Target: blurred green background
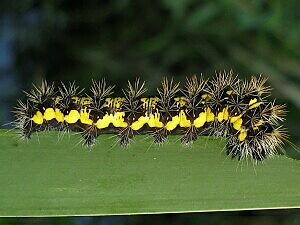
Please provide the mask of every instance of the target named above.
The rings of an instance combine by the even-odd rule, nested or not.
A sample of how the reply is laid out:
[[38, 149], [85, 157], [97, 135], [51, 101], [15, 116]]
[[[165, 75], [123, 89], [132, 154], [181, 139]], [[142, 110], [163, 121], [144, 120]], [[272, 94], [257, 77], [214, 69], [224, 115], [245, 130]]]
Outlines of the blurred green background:
[[[149, 93], [154, 93], [163, 75], [174, 76], [178, 81], [182, 81], [189, 75], [202, 73], [207, 77], [212, 76], [216, 71], [232, 69], [242, 77], [261, 74], [269, 78], [269, 83], [273, 88], [273, 96], [281, 103], [287, 104], [290, 111], [285, 124], [290, 132], [292, 142], [299, 146], [300, 134], [300, 87], [300, 1], [295, 0], [251, 1], [218, 0], [212, 1], [180, 0], [133, 1], [127, 0], [104, 1], [54, 0], [43, 1], [25, 0], [1, 0], [0, 5], [0, 124], [7, 124], [13, 120], [11, 112], [17, 98], [23, 98], [21, 90], [28, 89], [32, 83], [39, 83], [43, 77], [53, 81], [69, 81], [74, 80], [83, 87], [88, 88], [91, 83], [91, 79], [105, 77], [117, 86], [116, 90], [118, 94], [129, 78], [141, 77], [147, 81]], [[157, 216], [84, 218], [42, 219], [1, 219], [0, 224], [75, 224], [141, 224], [141, 222], [163, 224], [169, 221], [174, 224], [300, 224], [299, 210], [284, 211], [230, 213], [188, 214], [182, 215], [178, 214]], [[291, 155], [298, 154], [291, 151]]]

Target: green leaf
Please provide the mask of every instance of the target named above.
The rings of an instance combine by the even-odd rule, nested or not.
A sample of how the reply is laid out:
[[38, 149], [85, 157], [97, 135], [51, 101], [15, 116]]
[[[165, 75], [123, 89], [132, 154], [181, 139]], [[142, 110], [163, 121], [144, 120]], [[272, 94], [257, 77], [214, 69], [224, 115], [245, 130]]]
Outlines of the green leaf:
[[151, 144], [152, 140], [141, 135], [135, 138], [131, 146], [127, 149], [122, 149], [116, 144], [114, 135], [104, 135], [99, 138], [96, 146], [92, 150], [81, 148], [79, 135], [66, 135], [58, 140], [58, 132], [46, 132], [33, 135], [32, 139], [28, 141], [21, 141], [14, 131], [0, 130], [0, 216], [46, 216], [69, 215], [95, 215], [182, 212], [231, 210], [300, 207], [300, 162], [280, 155], [256, 165], [251, 161], [243, 161], [231, 160], [223, 151], [227, 140], [202, 137], [194, 143], [193, 147], [182, 147], [178, 140], [179, 136], [171, 136], [166, 144], [160, 147]]

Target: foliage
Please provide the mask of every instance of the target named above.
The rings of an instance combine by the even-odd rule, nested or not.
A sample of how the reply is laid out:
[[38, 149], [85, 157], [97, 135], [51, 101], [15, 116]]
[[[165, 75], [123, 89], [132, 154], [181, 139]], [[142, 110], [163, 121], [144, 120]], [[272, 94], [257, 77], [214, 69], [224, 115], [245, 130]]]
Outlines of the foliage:
[[300, 178], [299, 161], [279, 156], [256, 165], [251, 161], [244, 161], [230, 160], [224, 153], [225, 140], [203, 137], [196, 141], [192, 147], [184, 148], [178, 143], [177, 136], [169, 137], [169, 142], [160, 147], [151, 145], [151, 140], [145, 140], [145, 136], [137, 137], [131, 147], [125, 150], [115, 146], [111, 135], [105, 135], [101, 137], [97, 146], [92, 150], [82, 148], [78, 142], [78, 136], [63, 137], [57, 142], [57, 133], [53, 132], [37, 134], [29, 141], [25, 143], [17, 139], [14, 132], [9, 133], [5, 130], [1, 130], [0, 143], [0, 190], [0, 216], [90, 215], [153, 213], [232, 210], [285, 207], [299, 207], [300, 199]]

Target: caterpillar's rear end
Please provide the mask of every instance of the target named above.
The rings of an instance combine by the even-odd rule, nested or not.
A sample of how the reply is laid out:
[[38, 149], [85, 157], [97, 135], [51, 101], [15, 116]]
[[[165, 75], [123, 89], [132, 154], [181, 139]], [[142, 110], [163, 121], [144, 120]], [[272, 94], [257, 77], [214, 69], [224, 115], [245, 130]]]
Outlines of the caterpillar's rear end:
[[240, 159], [249, 157], [255, 160], [262, 160], [275, 154], [282, 149], [283, 144], [288, 138], [287, 130], [281, 126], [286, 113], [285, 105], [276, 105], [274, 100], [269, 102], [270, 87], [266, 85], [266, 79], [261, 77], [253, 77], [247, 81], [241, 80], [231, 72], [229, 73], [223, 72], [215, 75], [211, 80], [205, 80], [202, 76], [198, 77], [194, 76], [186, 79], [186, 83], [182, 87], [172, 79], [164, 78], [160, 86], [157, 90], [157, 94], [153, 96], [148, 96], [145, 83], [138, 79], [134, 82], [128, 82], [127, 88], [123, 89], [123, 96], [113, 96], [114, 86], [106, 84], [105, 80], [93, 81], [90, 92], [86, 94], [73, 83], [68, 86], [61, 84], [58, 88], [53, 84], [42, 83], [41, 87], [36, 87], [26, 94], [27, 98], [25, 102], [19, 101], [15, 111], [16, 119], [15, 124], [23, 138], [29, 138], [33, 132], [48, 130], [57, 130], [61, 132], [71, 131], [81, 133], [84, 145], [91, 147], [95, 144], [98, 136], [105, 133], [116, 133], [121, 146], [127, 147], [135, 135], [144, 134], [152, 135], [155, 144], [162, 144], [169, 135], [179, 134], [183, 145], [190, 145], [201, 135], [228, 137], [227, 154]]

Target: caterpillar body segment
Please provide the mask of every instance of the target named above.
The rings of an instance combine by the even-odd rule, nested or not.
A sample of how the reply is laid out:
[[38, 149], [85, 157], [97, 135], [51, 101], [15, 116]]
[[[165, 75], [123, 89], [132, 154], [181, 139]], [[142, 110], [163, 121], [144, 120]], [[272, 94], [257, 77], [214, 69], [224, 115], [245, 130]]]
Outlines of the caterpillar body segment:
[[168, 135], [180, 134], [182, 144], [190, 145], [201, 135], [221, 136], [228, 138], [227, 154], [235, 158], [241, 159], [249, 157], [255, 160], [262, 160], [276, 154], [288, 138], [287, 132], [281, 125], [286, 113], [285, 105], [276, 105], [275, 101], [267, 102], [270, 94], [270, 87], [265, 85], [267, 79], [260, 77], [253, 77], [248, 81], [241, 80], [231, 72], [222, 72], [215, 75], [211, 80], [207, 80], [200, 76], [194, 76], [187, 78], [185, 84], [180, 88], [180, 84], [171, 79], [164, 78], [156, 94], [148, 97], [145, 83], [138, 79], [133, 82], [128, 82], [127, 88], [123, 90], [123, 96], [114, 96], [114, 86], [107, 83], [104, 79], [99, 81], [92, 81], [90, 92], [84, 93], [74, 82], [68, 85], [62, 84], [56, 89], [53, 83], [49, 85], [44, 81], [40, 88], [35, 88], [26, 94], [27, 98], [25, 102], [19, 101], [14, 112], [16, 116], [15, 125], [23, 138], [30, 138], [31, 133], [46, 130], [71, 131], [81, 133], [83, 144], [90, 147], [94, 145], [98, 136], [105, 133], [116, 133], [121, 146], [127, 147], [135, 135], [147, 133], [154, 137], [154, 143], [161, 144], [167, 139]]

